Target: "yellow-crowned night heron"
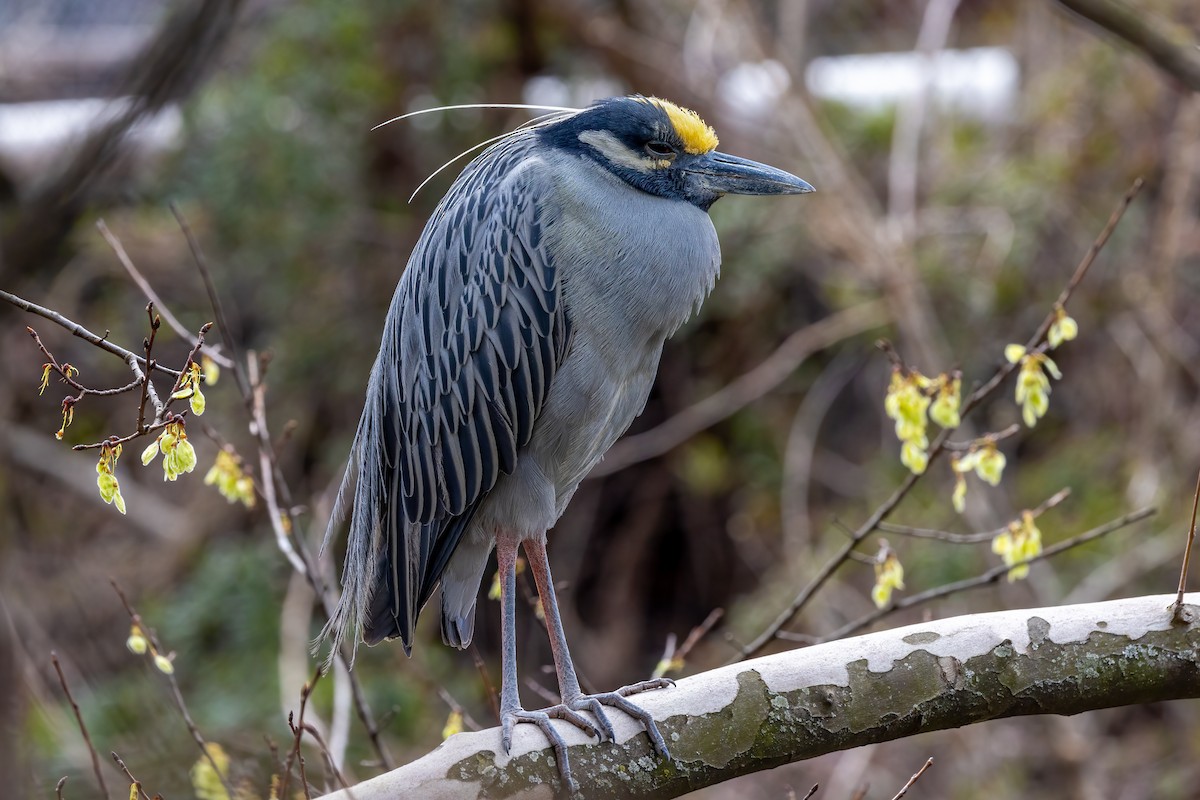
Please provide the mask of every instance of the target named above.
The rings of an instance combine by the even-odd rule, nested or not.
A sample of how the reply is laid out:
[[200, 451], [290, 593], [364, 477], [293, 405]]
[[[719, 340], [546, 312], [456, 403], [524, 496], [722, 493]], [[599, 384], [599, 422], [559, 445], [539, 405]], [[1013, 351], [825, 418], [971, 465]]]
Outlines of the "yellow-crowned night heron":
[[[506, 751], [516, 722], [535, 723], [555, 747], [563, 780], [574, 788], [562, 738], [548, 720], [562, 718], [592, 735], [614, 737], [604, 706], [615, 707], [641, 720], [658, 754], [668, 753], [653, 718], [626, 695], [669, 684], [661, 679], [598, 695], [583, 694], [569, 654], [546, 554], [546, 533], [560, 517], [580, 482], [645, 406], [665, 340], [698, 308], [718, 277], [721, 251], [707, 211], [723, 194], [776, 195], [808, 193], [813, 187], [787, 172], [715, 151], [717, 136], [697, 114], [661, 99], [636, 96], [603, 100], [584, 110], [556, 113], [499, 140], [472, 162], [449, 189], [420, 236], [392, 300], [343, 488], [356, 481], [340, 605], [326, 632], [337, 640], [357, 628], [368, 645], [397, 636], [409, 652], [418, 613], [441, 586], [441, 632], [445, 643], [462, 649], [471, 641], [478, 590], [493, 546], [498, 554], [502, 608], [501, 720]], [[517, 546], [523, 545], [542, 602], [559, 682], [561, 704], [541, 711], [524, 711], [518, 695], [514, 625]]]

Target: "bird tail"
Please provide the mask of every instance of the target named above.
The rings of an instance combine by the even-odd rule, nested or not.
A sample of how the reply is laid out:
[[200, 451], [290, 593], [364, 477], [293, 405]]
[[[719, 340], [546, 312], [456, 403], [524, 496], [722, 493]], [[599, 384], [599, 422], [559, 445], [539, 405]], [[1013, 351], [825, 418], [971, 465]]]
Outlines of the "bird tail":
[[327, 669], [349, 634], [348, 665], [353, 666], [360, 638], [358, 634], [372, 601], [379, 559], [380, 520], [377, 509], [381, 508], [382, 476], [363, 471], [362, 465], [380, 464], [378, 423], [368, 406], [360, 420], [346, 469], [320, 551], [324, 553], [345, 516], [349, 506], [348, 498], [353, 485], [353, 505], [341, 580], [342, 590], [336, 609], [311, 646], [315, 655], [327, 641], [331, 647], [324, 663]]

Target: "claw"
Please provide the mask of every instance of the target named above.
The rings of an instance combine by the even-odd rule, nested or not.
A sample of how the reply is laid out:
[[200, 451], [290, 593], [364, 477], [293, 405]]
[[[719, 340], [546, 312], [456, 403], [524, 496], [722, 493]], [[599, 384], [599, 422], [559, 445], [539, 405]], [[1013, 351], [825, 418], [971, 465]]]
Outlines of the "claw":
[[627, 696], [643, 692], [649, 690], [673, 687], [676, 685], [675, 681], [669, 678], [662, 677], [643, 681], [620, 688], [615, 692], [623, 696]]
[[[501, 714], [502, 745], [506, 754], [510, 752], [513, 730], [517, 723], [533, 724], [542, 732], [553, 747], [563, 782], [573, 794], [579, 790], [579, 785], [572, 776], [565, 741], [552, 724], [550, 719], [560, 719], [601, 740], [615, 741], [615, 732], [604, 706], [616, 708], [642, 723], [657, 754], [666, 760], [670, 757], [664, 740], [651, 714], [628, 700], [627, 696], [645, 691], [674, 685], [673, 681], [664, 678], [645, 681], [610, 692], [589, 695], [581, 694], [569, 701], [538, 711], [528, 711], [519, 708]], [[588, 711], [596, 718], [596, 724], [591, 723], [579, 711]]]
[[573, 709], [590, 711], [596, 719], [600, 728], [610, 741], [615, 741], [615, 732], [606, 712], [603, 707], [607, 706], [618, 709], [642, 723], [656, 753], [663, 759], [670, 759], [667, 747], [654, 719], [650, 713], [626, 699], [630, 695], [649, 690], [674, 686], [674, 681], [666, 678], [658, 678], [644, 681], [621, 688], [615, 691], [590, 695], [581, 694], [567, 704]]
[[536, 725], [551, 743], [557, 760], [561, 779], [572, 793], [578, 792], [579, 786], [571, 774], [566, 742], [550, 722], [551, 718], [562, 719], [579, 727], [590, 735], [596, 735], [596, 730], [587, 720], [572, 710], [561, 705], [541, 711], [528, 711], [520, 709], [502, 714], [502, 744], [507, 755], [510, 751], [513, 729], [516, 723], [528, 723]]

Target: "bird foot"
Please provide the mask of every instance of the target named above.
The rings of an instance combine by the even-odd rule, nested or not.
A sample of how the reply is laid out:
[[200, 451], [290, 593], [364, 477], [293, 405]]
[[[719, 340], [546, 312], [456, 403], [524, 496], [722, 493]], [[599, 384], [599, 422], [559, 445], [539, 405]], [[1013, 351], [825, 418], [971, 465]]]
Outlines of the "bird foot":
[[665, 760], [670, 757], [664, 740], [651, 714], [626, 698], [631, 695], [654, 689], [660, 689], [675, 685], [673, 680], [662, 678], [644, 681], [621, 688], [615, 691], [593, 694], [582, 694], [568, 701], [567, 706], [576, 711], [589, 711], [595, 718], [603, 734], [601, 738], [615, 741], [615, 732], [604, 707], [615, 708], [640, 721], [645, 728], [656, 753]]
[[[614, 691], [594, 694], [581, 694], [563, 703], [537, 711], [515, 710], [501, 714], [502, 728], [502, 743], [506, 753], [510, 752], [513, 728], [518, 723], [530, 723], [536, 725], [550, 742], [555, 752], [561, 778], [573, 794], [579, 787], [572, 775], [565, 741], [551, 723], [550, 719], [560, 719], [601, 740], [615, 741], [616, 735], [605, 707], [618, 709], [642, 723], [657, 754], [666, 760], [670, 757], [665, 742], [651, 714], [626, 698], [631, 695], [654, 689], [666, 688], [674, 685], [674, 681], [664, 678], [639, 682]], [[588, 710], [596, 720], [595, 726], [579, 712]]]
[[554, 750], [562, 780], [573, 794], [580, 787], [571, 774], [565, 741], [549, 720], [554, 719], [561, 719], [575, 726], [590, 736], [600, 737], [600, 731], [590, 722], [575, 710], [564, 704], [559, 704], [539, 711], [527, 711], [521, 708], [501, 713], [502, 733], [502, 743], [505, 753], [510, 753], [513, 730], [517, 723], [527, 723], [536, 725], [550, 742]]

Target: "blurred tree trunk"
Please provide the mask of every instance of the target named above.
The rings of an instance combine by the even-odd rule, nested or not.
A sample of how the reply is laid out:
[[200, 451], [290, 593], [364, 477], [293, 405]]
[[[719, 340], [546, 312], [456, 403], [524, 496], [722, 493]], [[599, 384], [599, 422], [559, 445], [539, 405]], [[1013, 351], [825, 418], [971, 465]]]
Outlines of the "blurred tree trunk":
[[121, 155], [125, 135], [141, 120], [190, 95], [202, 82], [233, 31], [243, 0], [196, 0], [167, 18], [159, 32], [129, 65], [124, 78], [116, 88], [116, 96], [129, 96], [130, 106], [112, 120], [89, 133], [59, 171], [47, 177], [6, 219], [0, 219], [0, 282], [8, 282], [12, 276], [35, 273], [62, 261], [64, 244], [79, 216], [85, 211], [100, 180], [104, 178]]
[[1192, 91], [1200, 92], [1200, 49], [1187, 31], [1149, 12], [1145, 8], [1133, 6], [1117, 0], [1058, 0], [1059, 4], [1116, 35], [1137, 49], [1161, 70], [1177, 79]]

